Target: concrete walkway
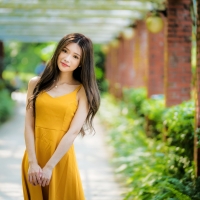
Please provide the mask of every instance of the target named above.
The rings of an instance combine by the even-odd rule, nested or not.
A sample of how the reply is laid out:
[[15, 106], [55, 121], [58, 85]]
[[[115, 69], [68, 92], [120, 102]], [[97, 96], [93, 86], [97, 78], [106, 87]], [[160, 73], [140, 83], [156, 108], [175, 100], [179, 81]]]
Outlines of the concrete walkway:
[[[103, 130], [99, 123], [98, 119], [96, 117], [95, 122], [96, 136], [87, 136], [83, 138], [79, 137], [76, 139], [75, 144], [77, 158], [81, 176], [85, 193], [86, 200], [120, 200], [124, 199], [119, 195], [122, 193], [122, 189], [120, 187], [116, 182], [114, 177], [113, 170], [109, 163], [109, 155], [106, 149], [103, 136], [104, 135]], [[13, 116], [11, 119], [0, 127], [0, 200], [23, 200], [21, 185], [21, 162], [23, 154], [25, 149], [24, 136], [23, 134], [24, 130], [25, 102], [25, 95], [21, 94], [18, 94], [13, 97], [17, 100], [17, 106]]]

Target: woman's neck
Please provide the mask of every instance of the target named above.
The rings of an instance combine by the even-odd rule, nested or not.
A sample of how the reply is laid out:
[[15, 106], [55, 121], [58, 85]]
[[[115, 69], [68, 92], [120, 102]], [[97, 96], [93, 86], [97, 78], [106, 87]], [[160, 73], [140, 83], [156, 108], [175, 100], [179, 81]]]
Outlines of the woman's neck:
[[74, 79], [73, 75], [73, 71], [72, 73], [68, 72], [64, 73], [61, 72], [59, 75], [58, 80], [56, 82], [57, 85], [61, 84], [66, 83], [69, 85], [78, 85], [81, 83], [75, 79]]
[[58, 83], [64, 83], [64, 82], [69, 84], [73, 84], [75, 81], [73, 77], [73, 74], [71, 73], [63, 73], [61, 72], [58, 79]]

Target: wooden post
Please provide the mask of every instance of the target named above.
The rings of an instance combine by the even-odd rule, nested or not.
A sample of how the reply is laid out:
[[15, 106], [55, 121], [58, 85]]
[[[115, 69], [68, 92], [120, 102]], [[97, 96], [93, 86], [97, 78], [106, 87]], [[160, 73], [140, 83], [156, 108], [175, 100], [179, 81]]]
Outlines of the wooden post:
[[[197, 3], [197, 61], [196, 78], [196, 103], [196, 115], [195, 119], [196, 123], [195, 130], [200, 130], [200, 3], [198, 0]], [[199, 176], [200, 176], [200, 148], [198, 148], [197, 144], [198, 140], [198, 136], [200, 133], [195, 132], [194, 147], [194, 158], [196, 166], [196, 175]]]

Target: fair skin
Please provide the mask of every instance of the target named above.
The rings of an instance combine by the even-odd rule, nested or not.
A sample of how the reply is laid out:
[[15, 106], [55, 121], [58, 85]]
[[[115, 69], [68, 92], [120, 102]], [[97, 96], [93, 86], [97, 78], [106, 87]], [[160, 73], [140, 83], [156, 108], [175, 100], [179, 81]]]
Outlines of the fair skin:
[[[67, 152], [73, 143], [76, 137], [79, 133], [82, 127], [87, 116], [88, 110], [89, 110], [88, 103], [85, 91], [82, 86], [77, 94], [78, 106], [77, 110], [68, 130], [61, 140], [57, 148], [52, 156], [42, 169], [38, 164], [35, 152], [34, 135], [34, 125], [33, 108], [26, 109], [25, 126], [25, 137], [26, 149], [28, 154], [29, 162], [28, 179], [31, 184], [36, 185], [45, 186], [49, 185], [51, 178], [53, 169], [61, 159]], [[69, 93], [75, 89], [80, 83], [73, 79], [72, 72], [80, 65], [80, 61], [82, 53], [81, 49], [78, 45], [74, 43], [69, 43], [61, 52], [58, 57], [57, 64], [60, 71], [59, 81], [56, 84], [59, 86], [56, 88], [54, 87], [47, 93], [53, 97], [54, 97], [63, 95]], [[27, 98], [27, 102], [29, 97], [33, 95], [33, 91], [40, 77], [35, 77], [30, 80], [28, 87]]]

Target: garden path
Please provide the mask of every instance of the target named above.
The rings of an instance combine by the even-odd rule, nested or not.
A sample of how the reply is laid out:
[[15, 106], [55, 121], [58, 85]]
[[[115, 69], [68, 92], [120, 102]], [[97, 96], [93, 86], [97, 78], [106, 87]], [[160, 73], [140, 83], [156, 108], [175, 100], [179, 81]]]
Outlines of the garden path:
[[[114, 175], [113, 170], [109, 162], [109, 154], [105, 145], [103, 136], [104, 132], [97, 118], [96, 117], [95, 122], [96, 136], [87, 136], [83, 138], [78, 137], [75, 142], [76, 153], [79, 167], [84, 189], [86, 198], [86, 200], [121, 200], [122, 188], [116, 183]], [[0, 196], [0, 200], [23, 200], [22, 194], [20, 174], [21, 160], [25, 149], [24, 138], [23, 134], [24, 128], [25, 102], [25, 94], [15, 93], [13, 97], [16, 101], [17, 105], [13, 116], [10, 120], [3, 124], [0, 128]]]

